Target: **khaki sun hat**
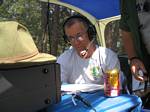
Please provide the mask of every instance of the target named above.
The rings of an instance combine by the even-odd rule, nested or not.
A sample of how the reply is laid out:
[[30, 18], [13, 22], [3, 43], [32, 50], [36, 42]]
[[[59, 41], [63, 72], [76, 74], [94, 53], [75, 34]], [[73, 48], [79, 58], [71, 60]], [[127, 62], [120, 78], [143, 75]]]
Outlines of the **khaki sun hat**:
[[35, 62], [48, 61], [52, 61], [56, 60], [56, 57], [52, 55], [44, 53], [39, 53], [39, 52], [33, 40], [31, 35], [26, 27], [22, 25], [17, 22], [13, 21], [7, 21], [3, 22], [0, 22], [0, 63], [8, 63], [25, 62]]

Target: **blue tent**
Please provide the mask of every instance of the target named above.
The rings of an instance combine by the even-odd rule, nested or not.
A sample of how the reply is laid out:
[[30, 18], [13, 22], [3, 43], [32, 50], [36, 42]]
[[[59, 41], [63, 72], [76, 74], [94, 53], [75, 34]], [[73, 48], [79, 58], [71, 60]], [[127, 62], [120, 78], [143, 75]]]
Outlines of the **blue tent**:
[[108, 18], [114, 16], [120, 15], [119, 6], [119, 0], [59, 0], [62, 2], [75, 6], [89, 13], [97, 19], [99, 20], [101, 19]]

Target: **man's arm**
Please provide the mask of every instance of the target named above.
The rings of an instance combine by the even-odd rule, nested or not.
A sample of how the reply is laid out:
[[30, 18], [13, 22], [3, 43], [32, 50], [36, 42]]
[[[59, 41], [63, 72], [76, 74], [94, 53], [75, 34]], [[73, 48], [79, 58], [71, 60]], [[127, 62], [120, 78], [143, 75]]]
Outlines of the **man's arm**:
[[124, 45], [125, 50], [128, 55], [128, 57], [129, 59], [133, 57], [137, 57], [134, 46], [132, 38], [132, 34], [129, 32], [122, 30], [121, 29], [123, 43]]
[[143, 77], [139, 76], [139, 70], [142, 70], [145, 74], [146, 72], [146, 71], [145, 67], [143, 63], [140, 59], [136, 58], [132, 58], [135, 57], [137, 57], [137, 54], [136, 54], [134, 46], [135, 46], [133, 42], [132, 35], [131, 33], [126, 31], [122, 30], [121, 34], [122, 32], [122, 38], [124, 45], [124, 47], [129, 59], [131, 59], [133, 60], [130, 60], [131, 70], [131, 71], [133, 74], [136, 80], [143, 81], [144, 81]]

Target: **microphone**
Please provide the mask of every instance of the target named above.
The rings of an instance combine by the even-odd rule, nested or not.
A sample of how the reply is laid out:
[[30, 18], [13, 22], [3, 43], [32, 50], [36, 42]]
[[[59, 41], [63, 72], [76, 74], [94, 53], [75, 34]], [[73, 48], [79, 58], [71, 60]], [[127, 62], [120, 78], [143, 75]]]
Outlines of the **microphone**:
[[86, 48], [87, 49], [82, 50], [80, 53], [80, 55], [84, 58], [85, 58], [90, 47], [93, 42], [94, 42], [95, 38], [93, 38], [91, 42], [90, 42]]

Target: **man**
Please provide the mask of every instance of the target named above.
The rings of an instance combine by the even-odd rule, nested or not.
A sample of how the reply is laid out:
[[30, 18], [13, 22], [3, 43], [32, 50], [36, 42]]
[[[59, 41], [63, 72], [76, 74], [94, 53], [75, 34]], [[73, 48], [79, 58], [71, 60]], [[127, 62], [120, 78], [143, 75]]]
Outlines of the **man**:
[[[147, 89], [147, 82], [149, 81], [150, 73], [150, 21], [150, 0], [121, 0], [121, 14], [120, 27], [122, 31], [122, 37], [124, 44], [125, 49], [128, 55], [129, 61], [130, 59], [131, 70], [136, 80], [143, 82], [145, 81], [145, 86], [144, 97], [149, 91], [149, 89]], [[145, 107], [145, 104], [148, 105], [149, 99], [148, 101], [149, 96], [145, 96], [147, 97], [143, 99], [143, 104]], [[140, 76], [140, 72], [144, 72], [144, 76]]]
[[63, 26], [64, 28], [64, 34], [65, 34], [64, 38], [71, 44], [71, 47], [60, 56], [57, 61], [61, 66], [61, 77], [62, 83], [81, 84], [93, 83], [96, 84], [103, 84], [103, 74], [108, 70], [114, 69], [115, 68], [119, 70], [120, 72], [120, 66], [119, 61], [116, 54], [112, 51], [109, 49], [101, 47], [95, 44], [94, 40], [96, 39], [96, 30], [94, 26], [89, 22], [87, 18], [80, 16], [72, 16], [66, 20]]
[[[148, 0], [121, 0], [121, 14], [120, 27], [122, 31], [122, 38], [124, 43], [125, 49], [128, 55], [129, 61], [130, 59], [131, 70], [135, 78], [136, 79], [140, 81], [148, 80], [147, 79], [148, 75], [149, 77], [150, 65], [150, 36], [149, 38], [150, 32], [150, 22], [149, 24], [150, 16], [150, 1]], [[145, 75], [145, 77], [141, 77], [141, 76], [137, 74], [140, 69]]]

